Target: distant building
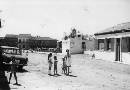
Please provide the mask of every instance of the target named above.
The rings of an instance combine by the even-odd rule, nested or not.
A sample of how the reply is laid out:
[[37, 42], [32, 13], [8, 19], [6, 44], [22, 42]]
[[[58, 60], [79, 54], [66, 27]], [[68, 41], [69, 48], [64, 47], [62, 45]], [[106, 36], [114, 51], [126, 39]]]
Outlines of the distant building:
[[63, 54], [66, 53], [66, 50], [69, 49], [71, 54], [83, 53], [86, 49], [86, 39], [84, 39], [83, 35], [80, 33], [79, 32], [77, 33], [76, 29], [72, 29], [72, 33], [71, 31], [70, 35], [67, 36], [67, 35], [64, 36], [62, 42], [62, 52]]
[[29, 41], [31, 38], [32, 37], [31, 34], [19, 34], [18, 37], [18, 48], [25, 49], [29, 49], [30, 48], [29, 43]]
[[37, 49], [43, 50], [41, 49], [57, 48], [57, 40], [55, 39], [53, 39], [49, 37], [39, 37], [41, 36], [34, 37], [30, 35], [32, 34], [22, 34], [16, 35], [12, 34], [8, 34], [4, 37], [0, 37], [0, 45], [4, 46], [8, 46], [17, 47], [24, 50], [27, 49], [31, 49], [36, 50], [34, 49], [38, 50]]
[[91, 50], [89, 51], [95, 50], [95, 43], [96, 39], [95, 39], [94, 35], [84, 35], [84, 37], [86, 40], [86, 51]]
[[18, 41], [18, 35], [10, 34], [6, 34], [5, 36], [2, 44], [5, 46], [8, 46], [17, 47]]
[[38, 49], [42, 50], [46, 48], [46, 49], [49, 48], [56, 48], [57, 46], [57, 40], [55, 39], [53, 39], [49, 37], [42, 37], [38, 36], [36, 37], [32, 37], [29, 42], [30, 48], [34, 50], [37, 49]]
[[57, 41], [57, 52], [60, 52], [61, 54], [62, 50], [62, 41]]
[[0, 37], [0, 46], [5, 46], [3, 45], [5, 41], [4, 42], [4, 37]]

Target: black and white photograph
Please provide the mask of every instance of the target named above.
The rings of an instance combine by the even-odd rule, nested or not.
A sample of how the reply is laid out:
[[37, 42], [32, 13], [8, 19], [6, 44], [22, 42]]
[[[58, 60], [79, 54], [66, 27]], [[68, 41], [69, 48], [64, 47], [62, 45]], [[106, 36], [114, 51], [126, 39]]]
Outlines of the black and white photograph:
[[130, 90], [130, 0], [0, 0], [0, 90]]

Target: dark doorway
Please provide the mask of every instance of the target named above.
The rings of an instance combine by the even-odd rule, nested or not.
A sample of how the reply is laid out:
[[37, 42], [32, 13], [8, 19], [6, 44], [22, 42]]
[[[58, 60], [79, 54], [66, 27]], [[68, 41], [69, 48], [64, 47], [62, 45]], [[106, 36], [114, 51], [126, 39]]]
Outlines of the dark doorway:
[[107, 39], [107, 50], [111, 50], [111, 39]]
[[85, 50], [86, 50], [86, 46], [85, 42], [82, 42], [82, 49]]

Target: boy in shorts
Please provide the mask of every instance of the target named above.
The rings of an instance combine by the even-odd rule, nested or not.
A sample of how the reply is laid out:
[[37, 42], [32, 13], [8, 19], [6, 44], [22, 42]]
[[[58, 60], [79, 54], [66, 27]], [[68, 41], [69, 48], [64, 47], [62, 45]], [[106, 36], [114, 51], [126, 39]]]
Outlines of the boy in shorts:
[[11, 66], [11, 70], [9, 80], [8, 84], [9, 83], [10, 85], [10, 81], [12, 77], [12, 74], [14, 74], [14, 79], [15, 77], [16, 83], [13, 85], [19, 85], [17, 79], [16, 71], [17, 69], [17, 64], [15, 60], [15, 57], [12, 57], [11, 60], [11, 64], [10, 62]]

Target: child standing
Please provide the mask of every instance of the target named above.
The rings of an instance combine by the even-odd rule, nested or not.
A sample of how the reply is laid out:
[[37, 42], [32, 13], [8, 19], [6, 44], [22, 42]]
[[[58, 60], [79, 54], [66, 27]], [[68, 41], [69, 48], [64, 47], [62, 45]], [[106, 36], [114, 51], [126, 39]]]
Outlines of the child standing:
[[66, 59], [67, 70], [67, 74], [68, 76], [70, 72], [71, 62], [71, 55], [69, 50], [67, 48], [66, 52], [67, 52], [66, 56], [67, 60]]
[[63, 60], [62, 68], [62, 73], [67, 74], [67, 68], [66, 61], [66, 57], [65, 57], [61, 59]]
[[57, 62], [58, 64], [57, 56], [54, 56], [54, 75], [57, 75]]
[[16, 73], [17, 64], [15, 60], [15, 57], [12, 57], [11, 60], [11, 64], [10, 62], [11, 66], [11, 71], [9, 79], [9, 84], [12, 77], [12, 75], [13, 73], [16, 81], [15, 85], [19, 85], [18, 84]]
[[49, 66], [48, 75], [51, 75], [51, 70], [53, 62], [52, 61], [52, 54], [51, 52], [48, 56], [48, 62]]

